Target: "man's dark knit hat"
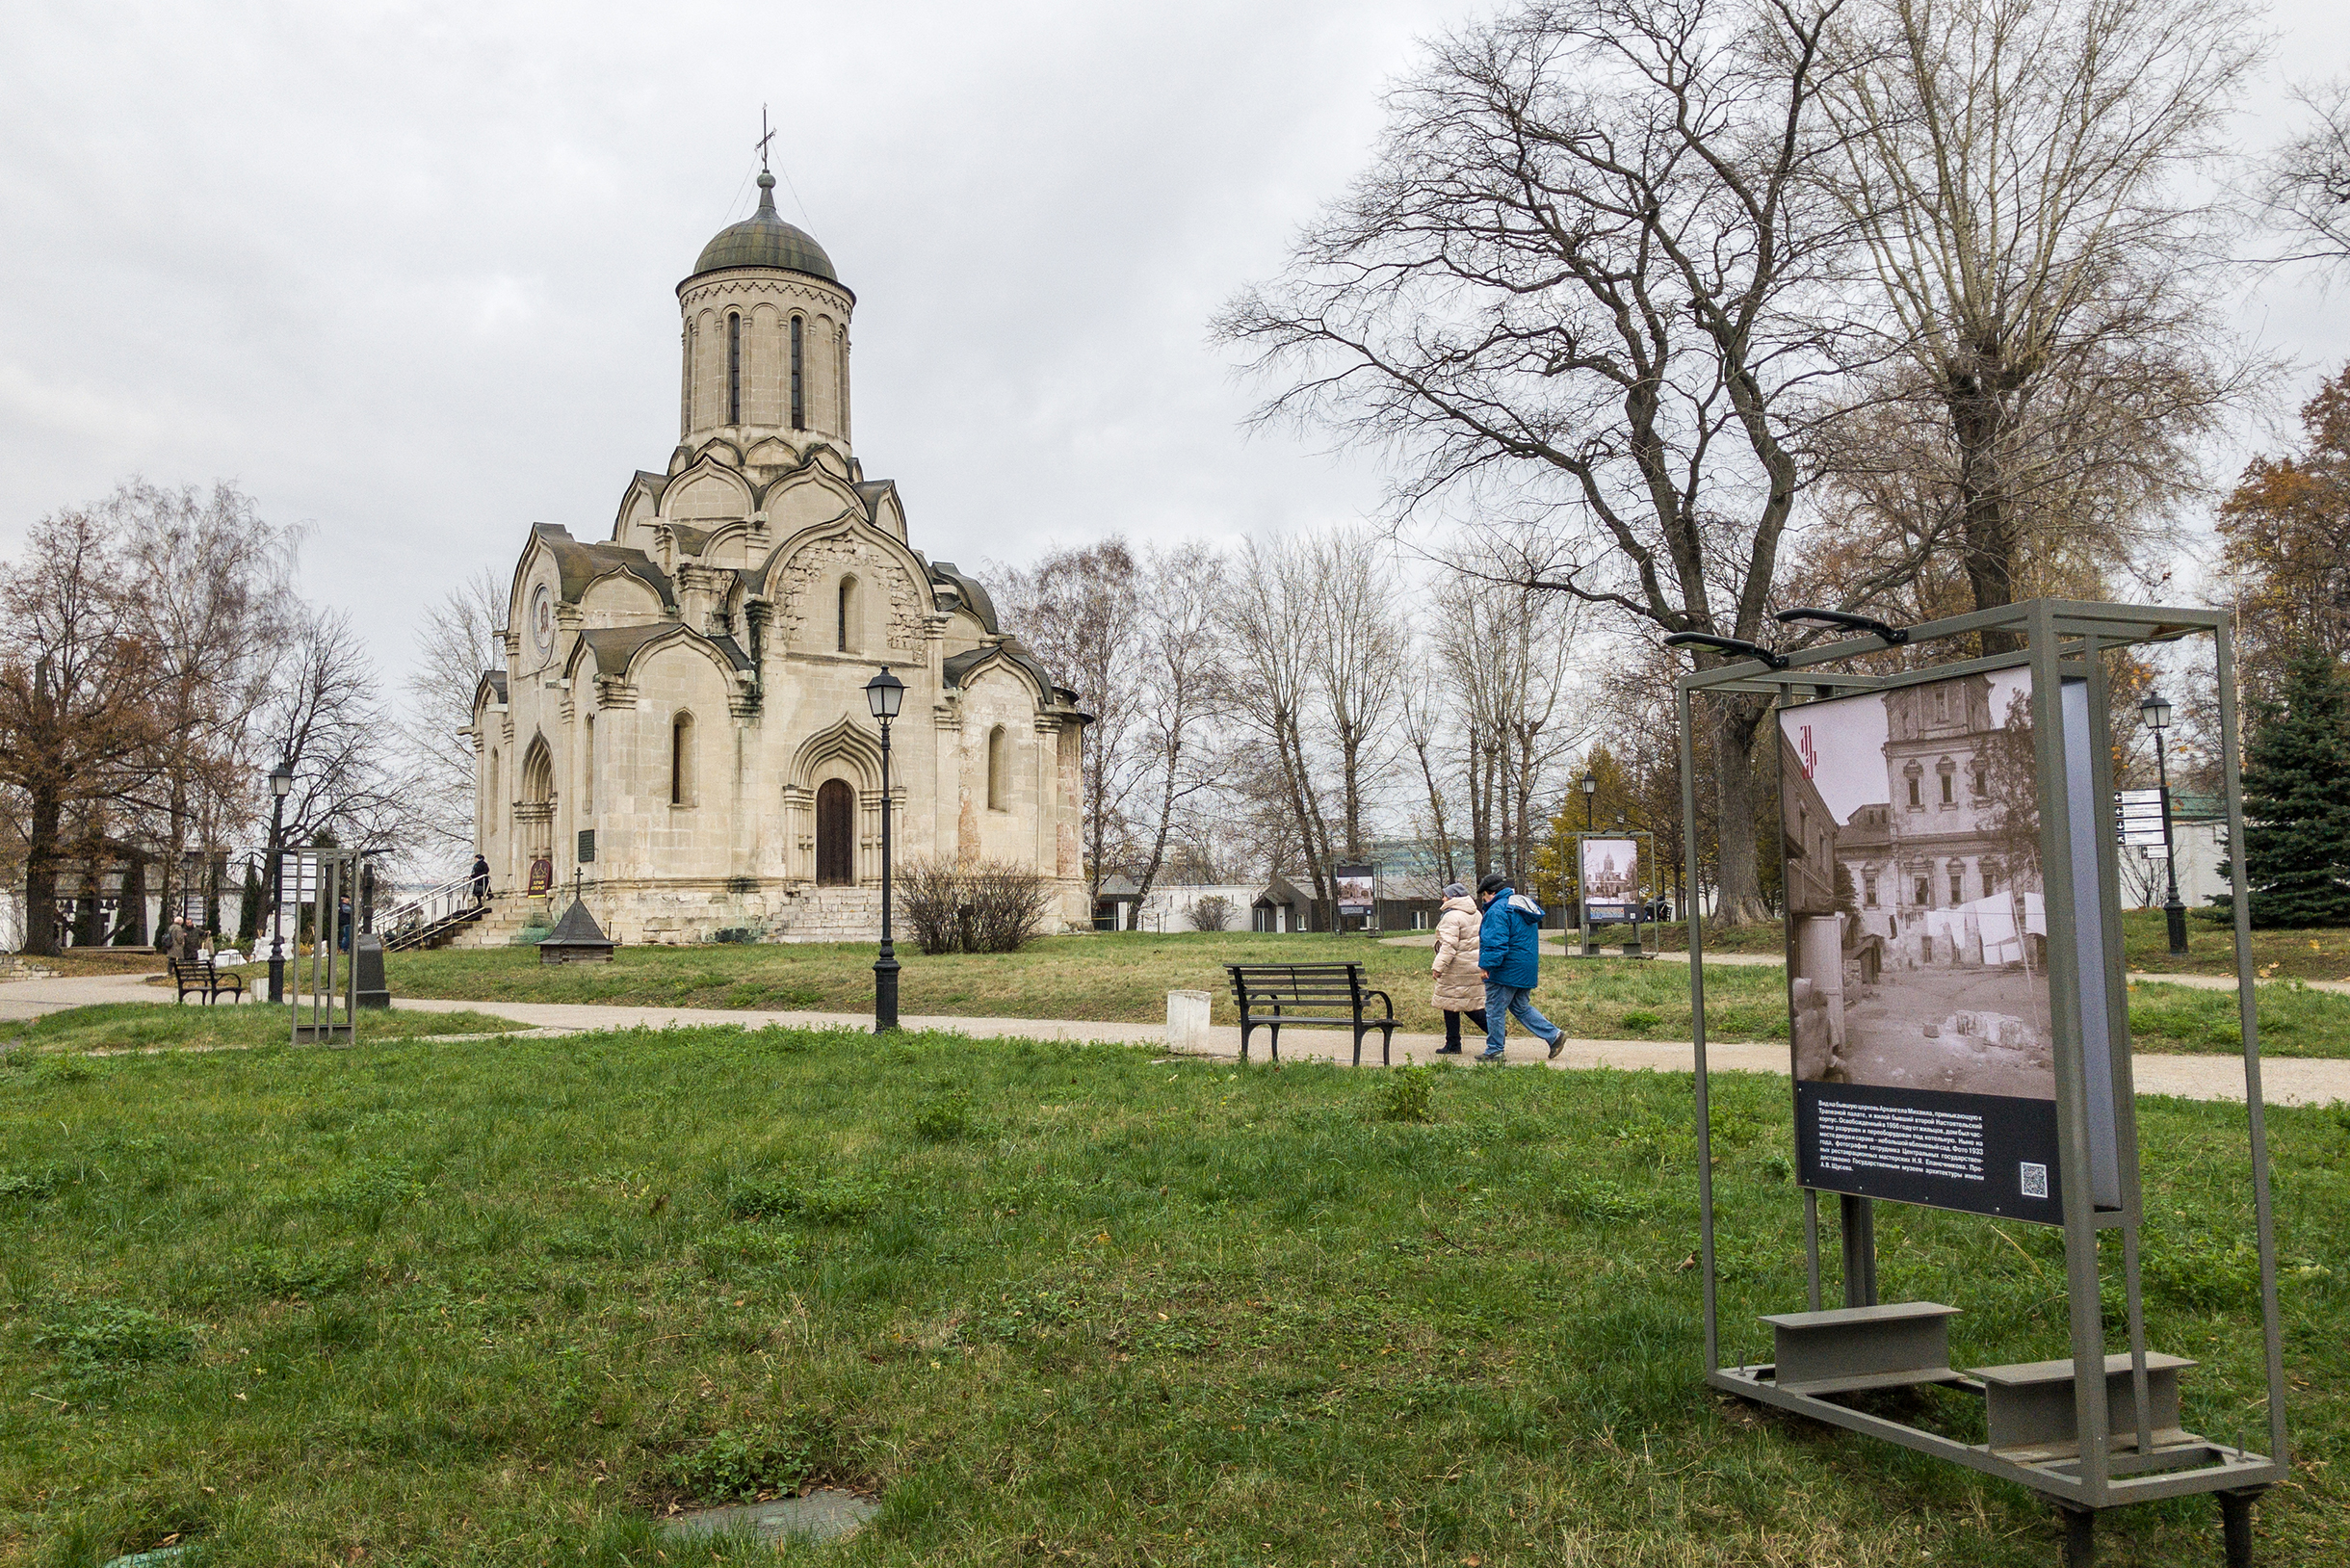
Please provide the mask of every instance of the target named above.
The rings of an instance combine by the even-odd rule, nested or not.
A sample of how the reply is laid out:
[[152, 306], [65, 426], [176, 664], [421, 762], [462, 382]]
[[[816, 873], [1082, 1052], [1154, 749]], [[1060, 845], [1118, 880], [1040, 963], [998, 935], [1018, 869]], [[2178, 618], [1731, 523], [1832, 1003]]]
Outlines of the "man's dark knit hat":
[[1481, 879], [1477, 885], [1477, 891], [1481, 894], [1489, 894], [1497, 892], [1509, 884], [1509, 879], [1501, 873], [1492, 873]]

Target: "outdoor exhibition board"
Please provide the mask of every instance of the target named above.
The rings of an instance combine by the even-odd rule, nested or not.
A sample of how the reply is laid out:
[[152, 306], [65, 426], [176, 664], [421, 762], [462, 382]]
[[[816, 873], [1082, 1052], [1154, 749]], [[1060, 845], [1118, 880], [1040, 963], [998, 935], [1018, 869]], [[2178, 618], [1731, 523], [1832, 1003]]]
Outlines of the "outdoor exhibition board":
[[[2141, 1201], [2116, 860], [2136, 804], [2115, 794], [2105, 656], [2132, 645], [2208, 635], [2215, 650], [2230, 842], [2242, 842], [2235, 699], [2225, 613], [2040, 600], [1783, 653], [1704, 637], [1680, 639], [1748, 654], [1679, 678], [1688, 886], [1704, 886], [1693, 723], [1701, 702], [1771, 702], [1778, 761], [1792, 1083], [1808, 1293], [1805, 1310], [1765, 1314], [1771, 1359], [1723, 1365], [1706, 1049], [1703, 919], [1689, 909], [1705, 1345], [1710, 1385], [2024, 1483], [2065, 1508], [2074, 1561], [2086, 1560], [2097, 1509], [2206, 1491], [2220, 1499], [2231, 1563], [2250, 1557], [2249, 1498], [2286, 1475], [2282, 1346], [2244, 873], [2237, 860], [2234, 902], [2253, 1237], [2259, 1252], [2265, 1454], [2232, 1431], [2204, 1437], [2182, 1426], [2180, 1383], [2195, 1363], [2149, 1348], [2140, 1272]], [[1965, 1305], [1877, 1300], [1872, 1204], [1891, 1200], [2061, 1229], [2068, 1333], [2050, 1360], [1967, 1370], [1952, 1365], [1948, 1322]], [[1858, 1394], [1931, 1384], [1982, 1398], [1984, 1440], [1971, 1442], [1854, 1401]], [[1842, 1249], [1842, 1305], [1822, 1302], [1818, 1197], [1835, 1198]], [[2123, 1344], [2108, 1343], [2099, 1236], [2118, 1230]], [[1836, 613], [1791, 611], [1781, 619], [1853, 623]], [[2009, 650], [1965, 657], [1984, 632]]]

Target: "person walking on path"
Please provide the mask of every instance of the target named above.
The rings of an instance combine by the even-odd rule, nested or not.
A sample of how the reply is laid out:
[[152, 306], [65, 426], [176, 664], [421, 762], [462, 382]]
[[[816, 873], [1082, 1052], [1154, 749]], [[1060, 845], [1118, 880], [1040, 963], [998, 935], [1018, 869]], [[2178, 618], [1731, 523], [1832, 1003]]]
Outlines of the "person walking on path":
[[1497, 1061], [1502, 1058], [1507, 1020], [1511, 1015], [1548, 1046], [1550, 1058], [1554, 1059], [1563, 1048], [1564, 1034], [1531, 1006], [1530, 993], [1538, 981], [1539, 924], [1545, 911], [1530, 897], [1516, 893], [1504, 875], [1495, 872], [1478, 883], [1477, 899], [1485, 908], [1479, 931], [1480, 974], [1484, 980], [1488, 1044], [1480, 1059]]
[[1455, 881], [1444, 887], [1433, 967], [1433, 1006], [1444, 1014], [1446, 1041], [1438, 1054], [1461, 1054], [1461, 1020], [1464, 1013], [1478, 1032], [1486, 1032], [1485, 981], [1479, 964], [1479, 913], [1465, 885]]

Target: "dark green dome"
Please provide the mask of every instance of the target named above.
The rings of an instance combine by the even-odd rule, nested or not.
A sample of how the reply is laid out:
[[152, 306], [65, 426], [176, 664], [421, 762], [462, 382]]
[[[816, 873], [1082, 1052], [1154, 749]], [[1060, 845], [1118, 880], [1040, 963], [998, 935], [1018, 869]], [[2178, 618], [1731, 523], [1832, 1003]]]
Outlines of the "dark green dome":
[[692, 275], [737, 268], [759, 267], [786, 269], [839, 282], [827, 254], [812, 236], [778, 217], [772, 196], [773, 175], [764, 172], [757, 178], [761, 193], [759, 208], [750, 218], [723, 229], [705, 246], [694, 266]]

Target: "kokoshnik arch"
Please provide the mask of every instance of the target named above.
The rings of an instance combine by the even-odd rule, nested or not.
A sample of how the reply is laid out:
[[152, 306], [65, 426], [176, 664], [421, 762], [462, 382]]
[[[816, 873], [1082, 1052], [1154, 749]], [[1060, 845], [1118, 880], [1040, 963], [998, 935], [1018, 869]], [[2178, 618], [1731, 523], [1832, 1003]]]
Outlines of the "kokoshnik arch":
[[[513, 574], [502, 666], [484, 671], [475, 694], [476, 841], [500, 893], [522, 889], [534, 860], [546, 857], [560, 885], [581, 870], [607, 927], [617, 941], [697, 942], [728, 929], [770, 940], [868, 939], [879, 928], [880, 750], [862, 689], [877, 666], [889, 666], [909, 689], [894, 733], [893, 803], [901, 854], [911, 859], [981, 857], [1032, 866], [1054, 881], [1053, 918], [1081, 927], [1088, 915], [1080, 857], [1082, 710], [1030, 651], [1003, 631], [981, 585], [912, 548], [895, 483], [866, 479], [850, 444], [849, 319], [855, 301], [814, 238], [776, 215], [772, 175], [761, 173], [759, 210], [713, 238], [677, 290], [683, 320], [680, 439], [663, 473], [638, 472], [626, 486], [608, 540], [584, 542], [557, 524], [535, 524]], [[521, 920], [518, 908], [481, 923], [466, 940], [500, 942]], [[577, 862], [581, 829], [595, 831], [594, 863]]]

